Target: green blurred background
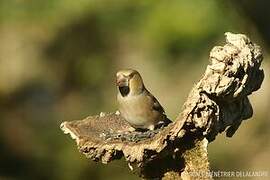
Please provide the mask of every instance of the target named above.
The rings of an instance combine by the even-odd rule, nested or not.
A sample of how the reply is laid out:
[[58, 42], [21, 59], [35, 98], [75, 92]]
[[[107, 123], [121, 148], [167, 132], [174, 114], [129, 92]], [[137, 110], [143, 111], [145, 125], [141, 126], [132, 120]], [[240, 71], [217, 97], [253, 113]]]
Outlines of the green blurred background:
[[117, 110], [116, 101], [115, 74], [117, 70], [128, 67], [136, 69], [142, 74], [146, 85], [159, 100], [164, 107], [169, 117], [173, 120], [180, 111], [183, 103], [193, 85], [199, 80], [207, 65], [209, 52], [214, 45], [224, 45], [224, 32], [228, 31], [247, 34], [252, 40], [262, 46], [265, 58], [263, 65], [265, 72], [265, 79], [260, 90], [252, 95], [251, 99], [254, 109], [254, 116], [249, 120], [243, 123], [233, 138], [226, 138], [222, 134], [209, 147], [209, 153], [212, 170], [234, 171], [251, 170], [269, 170], [270, 150], [269, 132], [270, 85], [269, 79], [270, 21], [270, 2], [266, 0], [237, 1], [219, 0], [202, 0], [186, 1], [182, 0], [158, 1], [90, 0], [0, 0], [0, 179], [62, 179], [66, 180], [83, 179], [95, 179], [99, 180], [114, 179], [139, 179], [129, 171], [125, 162], [121, 160], [105, 165], [92, 162], [79, 153], [73, 140], [63, 134], [59, 128], [60, 123], [65, 120], [81, 119], [89, 115], [99, 114], [100, 111], [111, 112]]

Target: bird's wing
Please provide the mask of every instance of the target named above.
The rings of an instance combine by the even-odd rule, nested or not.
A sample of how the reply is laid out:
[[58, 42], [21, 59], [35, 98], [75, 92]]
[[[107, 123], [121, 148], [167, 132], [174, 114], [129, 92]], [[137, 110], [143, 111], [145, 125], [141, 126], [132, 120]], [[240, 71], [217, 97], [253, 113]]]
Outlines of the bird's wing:
[[151, 93], [147, 91], [147, 95], [151, 100], [153, 103], [153, 108], [152, 106], [153, 110], [154, 110], [159, 112], [163, 114], [165, 114], [164, 108], [162, 107], [158, 101]]

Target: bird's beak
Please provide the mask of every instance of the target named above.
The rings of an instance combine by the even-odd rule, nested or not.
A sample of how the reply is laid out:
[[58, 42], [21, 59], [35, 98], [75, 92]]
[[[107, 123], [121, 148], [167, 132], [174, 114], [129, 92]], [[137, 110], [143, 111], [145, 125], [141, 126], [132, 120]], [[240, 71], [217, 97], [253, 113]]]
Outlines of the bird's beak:
[[120, 87], [127, 86], [128, 86], [128, 80], [126, 78], [122, 77], [118, 78], [117, 77], [116, 84], [116, 85]]

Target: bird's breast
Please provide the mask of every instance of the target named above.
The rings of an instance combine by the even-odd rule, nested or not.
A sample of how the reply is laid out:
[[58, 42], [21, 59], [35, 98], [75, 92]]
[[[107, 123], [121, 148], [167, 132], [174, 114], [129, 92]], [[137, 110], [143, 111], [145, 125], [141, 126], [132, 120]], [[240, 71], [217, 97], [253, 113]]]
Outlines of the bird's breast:
[[141, 126], [150, 123], [153, 119], [152, 115], [153, 117], [152, 107], [147, 97], [140, 95], [136, 95], [138, 96], [130, 96], [124, 97], [118, 96], [119, 108], [121, 115], [131, 124], [137, 126]]

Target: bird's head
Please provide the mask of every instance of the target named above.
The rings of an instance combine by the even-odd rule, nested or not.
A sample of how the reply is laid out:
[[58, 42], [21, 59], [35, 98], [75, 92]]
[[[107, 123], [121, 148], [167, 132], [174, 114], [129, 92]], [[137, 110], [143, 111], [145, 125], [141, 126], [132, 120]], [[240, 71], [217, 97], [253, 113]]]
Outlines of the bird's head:
[[128, 95], [129, 94], [134, 94], [132, 95], [139, 94], [143, 91], [144, 87], [143, 81], [138, 71], [131, 69], [124, 69], [126, 70], [121, 70], [117, 72], [116, 77], [116, 84], [119, 89], [120, 92], [123, 97]]

